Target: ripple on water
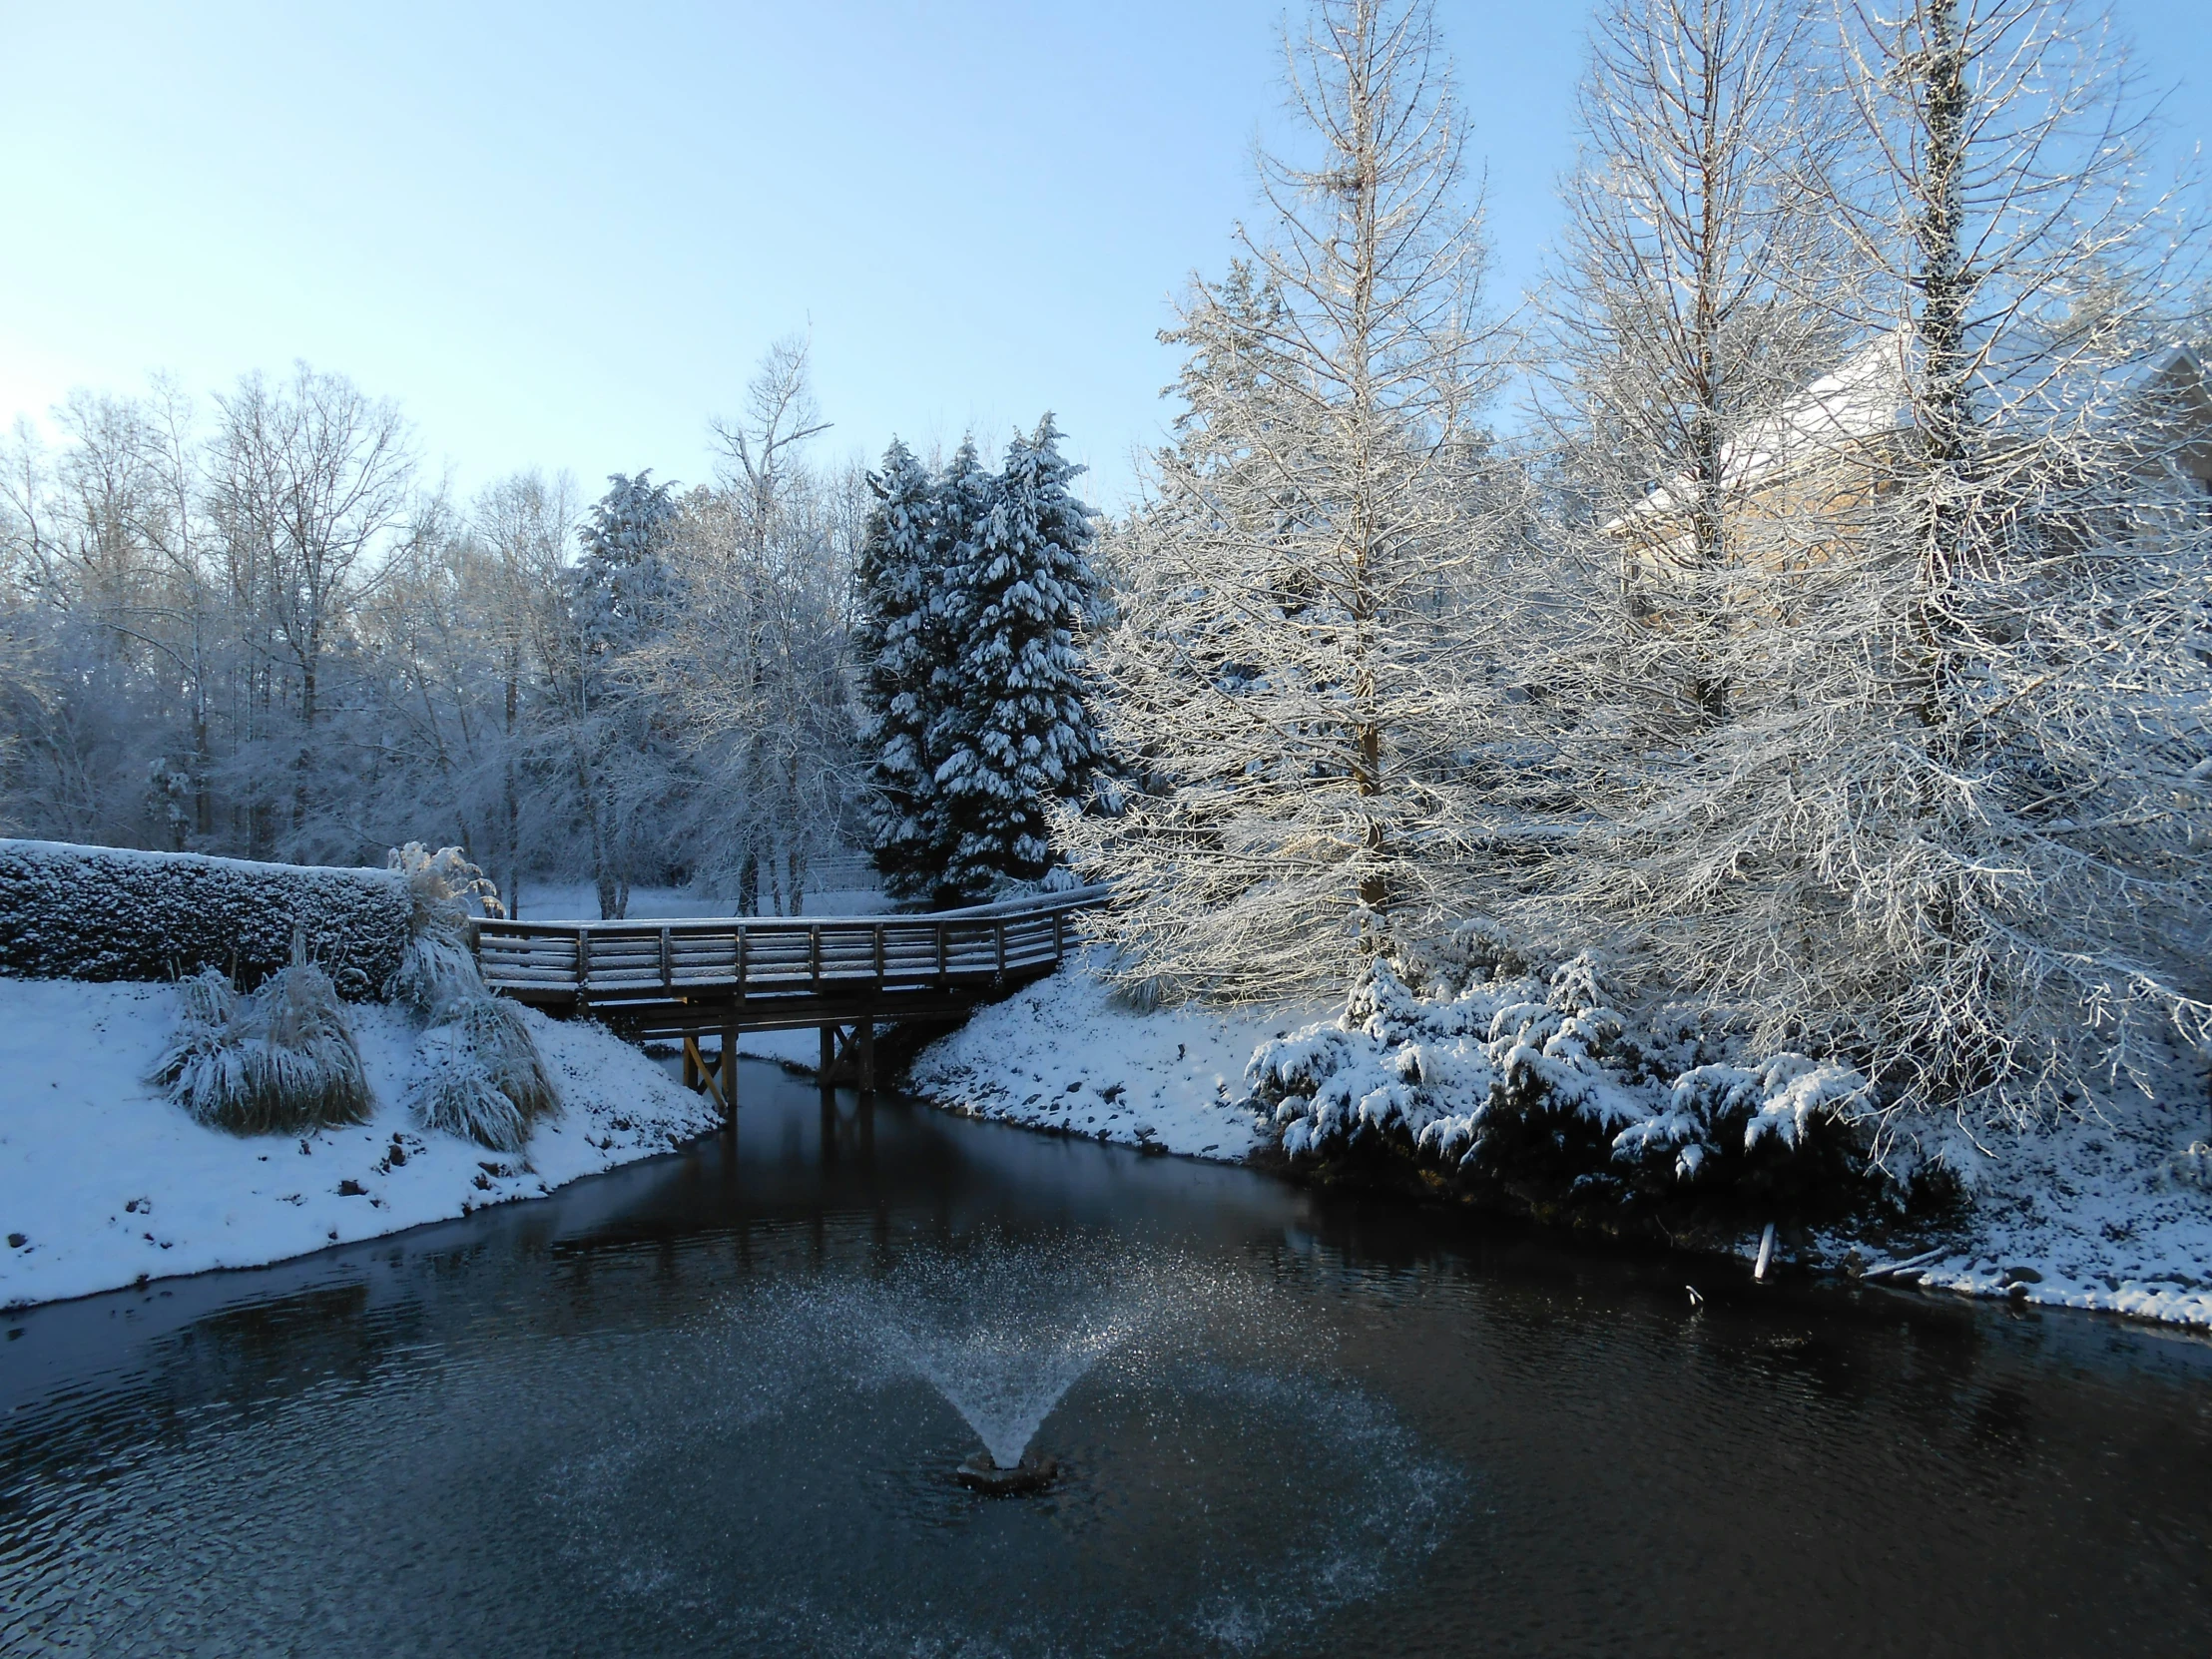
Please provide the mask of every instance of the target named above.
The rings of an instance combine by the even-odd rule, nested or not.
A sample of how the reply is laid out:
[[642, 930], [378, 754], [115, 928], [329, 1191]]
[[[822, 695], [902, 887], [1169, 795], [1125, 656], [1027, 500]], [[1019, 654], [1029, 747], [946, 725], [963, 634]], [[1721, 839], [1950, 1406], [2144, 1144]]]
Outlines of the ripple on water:
[[[1466, 1475], [1413, 1434], [1386, 1402], [1332, 1369], [1326, 1341], [1287, 1297], [1176, 1255], [1068, 1237], [952, 1253], [911, 1251], [880, 1272], [840, 1272], [744, 1294], [662, 1354], [612, 1445], [564, 1463], [546, 1484], [546, 1501], [564, 1517], [567, 1558], [617, 1593], [680, 1608], [694, 1633], [754, 1644], [782, 1632], [822, 1651], [986, 1652], [1248, 1651], [1411, 1576], [1465, 1509]], [[1019, 1501], [978, 1498], [952, 1482], [951, 1467], [999, 1412], [1057, 1458], [1064, 1476], [1047, 1494]], [[730, 1400], [704, 1417], [683, 1401]]]

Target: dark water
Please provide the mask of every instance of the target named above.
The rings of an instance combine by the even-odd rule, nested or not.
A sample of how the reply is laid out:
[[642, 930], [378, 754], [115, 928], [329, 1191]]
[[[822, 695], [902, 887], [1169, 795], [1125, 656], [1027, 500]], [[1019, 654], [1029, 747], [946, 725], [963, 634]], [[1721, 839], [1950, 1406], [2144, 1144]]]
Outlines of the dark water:
[[[1373, 1203], [1319, 1201], [1250, 1175], [960, 1122], [894, 1103], [825, 1122], [812, 1089], [749, 1067], [744, 1134], [504, 1211], [259, 1273], [220, 1275], [0, 1319], [0, 1652], [106, 1654], [2212, 1654], [2212, 1348], [2117, 1323], [1811, 1285], [1750, 1286], [1736, 1269], [1606, 1251]], [[945, 1390], [1005, 1422], [1065, 1382], [1034, 1442], [1065, 1470], [1045, 1497], [985, 1500], [948, 1478], [979, 1440]]]

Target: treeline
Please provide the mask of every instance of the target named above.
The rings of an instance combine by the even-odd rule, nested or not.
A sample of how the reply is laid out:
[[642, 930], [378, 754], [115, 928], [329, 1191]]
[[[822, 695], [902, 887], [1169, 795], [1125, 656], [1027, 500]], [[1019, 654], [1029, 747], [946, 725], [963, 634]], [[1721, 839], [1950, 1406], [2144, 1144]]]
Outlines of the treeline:
[[425, 476], [400, 411], [336, 375], [300, 368], [280, 382], [251, 375], [203, 409], [167, 384], [143, 399], [80, 393], [56, 413], [63, 443], [47, 453], [24, 426], [5, 447], [0, 497], [1, 817], [12, 834], [306, 862], [375, 862], [409, 839], [460, 845], [526, 904], [530, 878], [593, 879], [604, 914], [622, 915], [633, 882], [691, 882], [750, 909], [797, 911], [823, 858], [852, 859], [857, 771], [848, 661], [851, 578], [867, 497], [861, 473], [812, 465], [806, 447], [824, 428], [809, 395], [804, 348], [787, 343], [769, 354], [739, 420], [718, 425], [715, 480], [681, 490], [640, 473], [588, 504], [567, 479], [519, 473], [460, 503]]
[[832, 848], [867, 844], [900, 894], [941, 901], [1039, 877], [1056, 856], [1118, 884], [1116, 971], [1148, 994], [1246, 997], [1343, 984], [1382, 955], [1413, 972], [1457, 935], [1526, 965], [1602, 962], [1618, 995], [1750, 1053], [1832, 1056], [1870, 1079], [1861, 1107], [2024, 1120], [2132, 1079], [2160, 1088], [2212, 1017], [2211, 400], [2187, 343], [2205, 333], [2186, 204], [2152, 188], [2125, 62], [2099, 13], [2063, 0], [1904, 0], [1889, 10], [1772, 0], [1605, 0], [1593, 25], [1564, 232], [1542, 290], [1508, 318], [1485, 298], [1482, 213], [1467, 191], [1469, 129], [1421, 0], [1319, 0], [1289, 54], [1304, 140], [1261, 163], [1265, 200], [1230, 271], [1194, 284], [1178, 324], [1177, 414], [1137, 507], [1093, 538], [1045, 429], [991, 473], [969, 452], [932, 474], [895, 448], [875, 477], [811, 468], [803, 353], [772, 355], [714, 482], [682, 493], [633, 477], [586, 511], [555, 483], [510, 479], [464, 509], [419, 486], [397, 414], [332, 378], [245, 382], [196, 430], [176, 397], [72, 402], [60, 453], [11, 450], [5, 504], [8, 815], [33, 833], [313, 859], [357, 858], [404, 839], [452, 838], [512, 888], [517, 872], [592, 870], [611, 914], [634, 879], [692, 879], [743, 902], [791, 908]]
[[[2202, 333], [2194, 234], [2180, 201], [2153, 188], [2123, 55], [2097, 12], [2057, 0], [1908, 0], [1884, 9], [1764, 0], [1605, 0], [1592, 27], [1565, 230], [1546, 285], [1509, 324], [1484, 303], [1481, 209], [1465, 195], [1468, 131], [1425, 3], [1324, 0], [1289, 44], [1301, 138], [1261, 163], [1267, 203], [1226, 276], [1197, 283], [1170, 338], [1186, 349], [1175, 441], [1158, 454], [1150, 497], [1108, 541], [1118, 617], [1094, 650], [1118, 774], [1058, 829], [1078, 865], [1124, 891], [1110, 926], [1133, 989], [1251, 997], [1348, 983], [1385, 955], [1418, 985], [1430, 963], [1511, 961], [1562, 978], [1559, 1043], [1619, 1077], [1672, 1077], [1699, 1057], [1812, 1055], [1850, 1066], [1866, 1087], [1827, 1105], [1891, 1133], [1916, 1110], [1963, 1123], [2028, 1120], [2124, 1086], [2190, 1091], [2188, 1055], [2212, 1021], [2212, 404], [2186, 342]], [[1605, 1093], [1545, 1045], [1517, 1052], [1484, 1111], [1544, 1100], [1618, 1130]], [[1359, 1111], [1455, 1086], [1416, 1065]]]

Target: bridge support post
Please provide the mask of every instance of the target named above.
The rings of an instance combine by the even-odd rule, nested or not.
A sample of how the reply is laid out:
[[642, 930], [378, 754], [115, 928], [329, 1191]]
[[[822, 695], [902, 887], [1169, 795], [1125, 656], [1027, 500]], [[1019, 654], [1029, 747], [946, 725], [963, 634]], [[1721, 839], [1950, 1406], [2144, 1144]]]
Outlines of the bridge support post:
[[826, 1089], [831, 1086], [831, 1072], [835, 1061], [836, 1037], [836, 1026], [830, 1024], [820, 1026], [820, 1062], [818, 1070], [818, 1080]]
[[874, 1055], [874, 1023], [871, 1017], [862, 1017], [855, 1027], [855, 1035], [858, 1089], [863, 1097], [872, 1096], [876, 1086]]
[[722, 1049], [720, 1067], [725, 1122], [732, 1130], [737, 1126], [739, 1030], [737, 1019], [733, 1016], [725, 1020], [722, 1032]]

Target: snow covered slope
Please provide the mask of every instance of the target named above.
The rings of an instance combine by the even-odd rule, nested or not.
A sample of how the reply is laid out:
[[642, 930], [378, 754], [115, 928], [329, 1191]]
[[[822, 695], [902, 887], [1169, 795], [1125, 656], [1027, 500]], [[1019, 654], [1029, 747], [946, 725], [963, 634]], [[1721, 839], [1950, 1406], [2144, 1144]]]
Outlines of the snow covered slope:
[[1229, 1104], [1246, 1096], [1245, 1068], [1257, 1044], [1341, 1010], [1337, 1004], [1249, 1008], [1132, 1010], [1114, 1003], [1105, 983], [1075, 958], [1057, 973], [975, 1013], [963, 1028], [925, 1049], [910, 1070], [911, 1087], [934, 1104], [980, 1117], [1223, 1160], [1242, 1160], [1259, 1142], [1263, 1129], [1253, 1116]]
[[639, 1051], [596, 1026], [525, 1013], [567, 1108], [561, 1120], [538, 1128], [524, 1155], [499, 1155], [469, 1142], [421, 1132], [400, 1104], [414, 1051], [414, 1026], [397, 1008], [364, 1003], [346, 1010], [378, 1106], [370, 1124], [306, 1137], [237, 1137], [198, 1125], [145, 1081], [176, 1017], [176, 992], [168, 985], [0, 979], [0, 1307], [78, 1296], [157, 1277], [270, 1262], [466, 1213], [475, 1207], [539, 1195], [579, 1177], [666, 1151], [716, 1124], [712, 1103], [677, 1086]]
[[[2180, 1093], [2165, 1101], [2124, 1094], [2099, 1103], [2099, 1118], [2069, 1121], [2039, 1133], [1990, 1139], [1987, 1155], [1967, 1170], [1975, 1178], [1971, 1206], [1956, 1231], [1926, 1241], [1935, 1248], [1912, 1273], [1927, 1288], [2047, 1305], [2110, 1311], [2166, 1323], [2212, 1328], [2212, 1149], [2201, 1085], [2191, 1098]], [[1826, 1240], [1831, 1255], [1850, 1244]]]

